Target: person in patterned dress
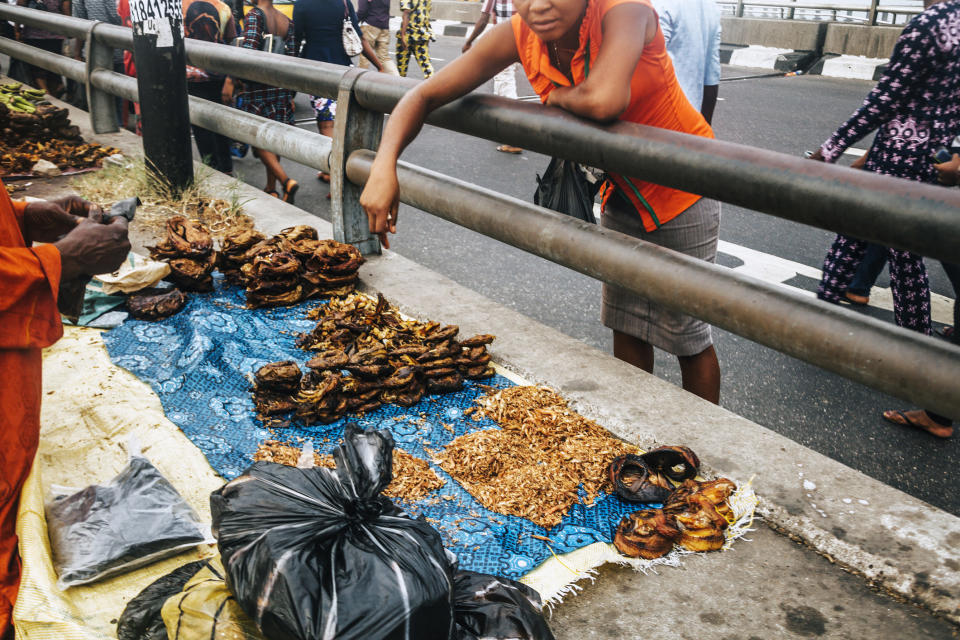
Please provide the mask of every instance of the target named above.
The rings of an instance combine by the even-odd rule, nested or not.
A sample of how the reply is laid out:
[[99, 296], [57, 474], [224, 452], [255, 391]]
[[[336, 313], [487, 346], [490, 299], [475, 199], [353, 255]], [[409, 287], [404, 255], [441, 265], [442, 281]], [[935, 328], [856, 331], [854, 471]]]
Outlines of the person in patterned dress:
[[[960, 132], [960, 0], [924, 0], [925, 9], [908, 23], [897, 41], [885, 73], [857, 111], [810, 157], [815, 160], [835, 162], [845, 150], [876, 129], [877, 133], [862, 168], [879, 174], [936, 184], [939, 175], [931, 157], [935, 150], [950, 143]], [[889, 266], [896, 324], [928, 335], [932, 334], [928, 275], [921, 255], [889, 247]], [[817, 293], [819, 299], [839, 303], [851, 282], [868, 246], [866, 241], [839, 234], [824, 259], [822, 278]], [[900, 412], [887, 412], [884, 417], [893, 422], [922, 428], [933, 433], [937, 429], [905, 419]]]
[[402, 24], [397, 36], [397, 64], [399, 75], [406, 77], [411, 54], [416, 58], [425, 78], [433, 76], [433, 69], [429, 54], [429, 44], [434, 38], [430, 22], [431, 0], [400, 0], [400, 7], [402, 14]]
[[[242, 47], [259, 51], [263, 49], [264, 38], [268, 34], [283, 38], [285, 55], [295, 56], [295, 35], [293, 21], [273, 7], [272, 0], [257, 0], [256, 6], [247, 13], [243, 22]], [[284, 88], [273, 87], [253, 82], [247, 82], [238, 97], [243, 111], [289, 125], [294, 125], [294, 91]], [[292, 204], [299, 186], [296, 180], [290, 178], [281, 165], [279, 156], [269, 151], [254, 148], [254, 155], [264, 164], [266, 171], [266, 184], [264, 191], [279, 198], [276, 188], [279, 181], [284, 191], [283, 200]], [[224, 84], [222, 99], [225, 104], [232, 104], [235, 88], [232, 78], [228, 78]]]

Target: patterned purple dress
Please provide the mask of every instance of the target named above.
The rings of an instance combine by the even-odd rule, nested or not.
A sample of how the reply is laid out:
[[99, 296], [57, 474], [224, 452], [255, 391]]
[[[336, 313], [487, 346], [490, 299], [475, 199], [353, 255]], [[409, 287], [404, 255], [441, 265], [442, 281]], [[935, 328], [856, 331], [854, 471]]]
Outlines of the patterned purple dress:
[[[832, 163], [849, 147], [879, 127], [875, 140], [868, 154], [864, 169], [878, 174], [937, 184], [937, 173], [930, 158], [937, 147], [948, 146], [960, 129], [960, 0], [950, 0], [935, 4], [911, 20], [897, 41], [886, 72], [858, 110], [820, 147], [825, 160]], [[914, 253], [890, 248], [889, 263], [895, 318], [898, 325], [927, 334], [931, 333], [929, 282], [922, 257]], [[852, 279], [866, 249], [867, 242], [839, 234], [825, 259], [818, 297], [833, 302], [839, 302]]]

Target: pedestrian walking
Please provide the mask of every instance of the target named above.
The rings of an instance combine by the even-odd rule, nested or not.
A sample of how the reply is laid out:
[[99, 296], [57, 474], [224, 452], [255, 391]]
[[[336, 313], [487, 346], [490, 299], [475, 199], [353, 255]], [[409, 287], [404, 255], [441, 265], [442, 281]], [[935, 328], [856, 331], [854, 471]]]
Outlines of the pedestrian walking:
[[[343, 45], [343, 27], [345, 18], [349, 17], [357, 33], [360, 33], [359, 19], [350, 0], [300, 0], [295, 4], [293, 14], [294, 18], [295, 38], [302, 58], [352, 67], [352, 62]], [[336, 100], [321, 96], [311, 96], [311, 105], [314, 110], [319, 133], [332, 138], [336, 111]], [[373, 48], [364, 39], [362, 56], [382, 72], [383, 66]], [[329, 183], [329, 174], [319, 171], [316, 178]]]
[[[375, 52], [383, 71], [399, 76], [389, 51], [390, 35], [389, 23], [390, 17], [390, 0], [359, 0], [357, 12], [357, 16], [361, 24], [362, 34], [365, 40]], [[359, 59], [358, 63], [361, 68], [369, 68], [370, 63], [365, 56]]]
[[[937, 437], [948, 438], [953, 435], [953, 428], [952, 421], [946, 416], [941, 415], [929, 410], [887, 410], [882, 413], [883, 418], [895, 424], [923, 430]], [[960, 346], [960, 336], [956, 329], [960, 324], [960, 263], [940, 262], [950, 282], [954, 292], [953, 319], [953, 330], [947, 336], [952, 344]], [[960, 185], [960, 155], [954, 153], [952, 159], [948, 162], [933, 165], [938, 174], [938, 181], [945, 186], [955, 187]]]
[[[20, 25], [20, 35], [23, 43], [57, 55], [63, 54], [64, 36], [34, 27]], [[61, 75], [25, 62], [28, 75], [32, 84], [57, 98], [62, 97], [64, 88]], [[69, 16], [72, 12], [71, 0], [18, 0], [16, 5], [54, 13], [58, 13]]]
[[[941, 146], [948, 147], [960, 131], [960, 40], [955, 26], [960, 20], [960, 0], [924, 0], [925, 9], [907, 24], [896, 43], [885, 72], [859, 109], [810, 157], [815, 160], [835, 162], [845, 150], [876, 129], [877, 133], [864, 163], [864, 170], [904, 179], [933, 183], [938, 182], [938, 173], [931, 160], [932, 153]], [[927, 272], [921, 255], [889, 247], [888, 259], [896, 325], [931, 335], [930, 294]], [[840, 234], [836, 238], [824, 261], [822, 277], [817, 294], [820, 299], [836, 303], [844, 296], [867, 250], [868, 242]]]
[[[296, 55], [294, 23], [273, 6], [272, 0], [256, 0], [256, 4], [246, 15], [243, 22], [242, 47], [259, 51], [263, 50], [266, 36], [271, 35], [281, 40], [283, 53], [290, 56]], [[246, 112], [286, 124], [294, 125], [294, 91], [247, 81], [239, 96], [241, 108]], [[280, 197], [276, 187], [278, 183], [283, 187], [283, 201], [293, 204], [299, 184], [286, 173], [281, 164], [279, 156], [272, 152], [254, 148], [254, 154], [264, 165], [266, 172], [265, 192], [276, 197]], [[232, 104], [235, 91], [233, 79], [228, 77], [224, 83], [222, 99], [225, 104]]]
[[[230, 6], [219, 0], [183, 0], [183, 28], [185, 37], [221, 44], [226, 43], [232, 44], [236, 36], [236, 29]], [[204, 164], [211, 166], [215, 170], [231, 176], [233, 171], [232, 155], [230, 150], [231, 140], [225, 136], [193, 125], [192, 129], [199, 154]], [[188, 94], [217, 103], [221, 98], [226, 78], [222, 75], [187, 64]]]
[[719, 7], [715, 0], [653, 0], [669, 54], [680, 86], [690, 103], [701, 112], [707, 122], [711, 123], [717, 100], [721, 69], [719, 52], [721, 40], [721, 19]]
[[[462, 53], [466, 53], [471, 47], [473, 42], [485, 29], [488, 24], [495, 25], [504, 22], [509, 22], [515, 12], [512, 0], [486, 0], [482, 8], [480, 16], [462, 48]], [[519, 63], [514, 63], [497, 73], [493, 79], [494, 94], [498, 96], [516, 100], [518, 98], [516, 76]], [[506, 144], [502, 144], [496, 147], [498, 151], [517, 154], [522, 153], [521, 148]]]
[[410, 56], [414, 56], [422, 71], [425, 78], [430, 78], [434, 72], [429, 53], [429, 43], [435, 39], [432, 30], [430, 19], [432, 5], [431, 0], [400, 0], [400, 7], [402, 14], [402, 24], [397, 36], [397, 64], [399, 75], [405, 77], [408, 71]]
[[[498, 25], [434, 77], [409, 91], [391, 113], [361, 199], [372, 229], [389, 248], [387, 234], [396, 232], [399, 188], [396, 169], [399, 154], [416, 136], [429, 112], [468, 93], [511, 64], [521, 62], [531, 85], [545, 103], [598, 122], [626, 121], [669, 129], [712, 139], [712, 129], [684, 97], [673, 72], [655, 12], [648, 0], [513, 0], [517, 14], [509, 21]], [[720, 371], [709, 324], [662, 308], [620, 288], [605, 285], [602, 319], [614, 332], [614, 355], [648, 371], [653, 371], [655, 345], [679, 356], [684, 388], [715, 403], [719, 400]], [[720, 213], [719, 203], [697, 195], [611, 173], [604, 191], [602, 225], [713, 263], [716, 254]]]

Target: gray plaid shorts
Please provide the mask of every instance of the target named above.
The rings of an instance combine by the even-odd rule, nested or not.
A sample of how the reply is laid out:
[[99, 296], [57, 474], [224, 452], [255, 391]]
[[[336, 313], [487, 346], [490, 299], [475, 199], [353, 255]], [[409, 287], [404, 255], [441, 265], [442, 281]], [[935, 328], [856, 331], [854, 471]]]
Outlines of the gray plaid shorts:
[[[690, 356], [698, 354], [712, 345], [711, 326], [702, 320], [661, 307], [621, 287], [603, 284], [601, 321], [609, 328], [635, 337], [677, 356]], [[678, 216], [649, 233], [644, 229], [640, 215], [617, 193], [608, 200], [606, 209], [601, 218], [601, 226], [710, 262], [716, 261], [720, 216], [720, 202], [703, 197]]]

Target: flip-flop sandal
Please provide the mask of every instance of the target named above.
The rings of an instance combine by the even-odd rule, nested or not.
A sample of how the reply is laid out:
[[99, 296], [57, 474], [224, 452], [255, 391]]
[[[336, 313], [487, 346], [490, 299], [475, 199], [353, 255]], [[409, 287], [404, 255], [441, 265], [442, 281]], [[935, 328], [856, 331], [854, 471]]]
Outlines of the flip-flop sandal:
[[672, 489], [654, 483], [662, 483], [666, 481], [658, 474], [652, 474], [642, 457], [630, 454], [616, 458], [611, 464], [608, 470], [609, 477], [617, 494], [626, 501], [650, 504], [654, 503], [663, 504], [672, 493]]
[[949, 339], [952, 337], [955, 331], [955, 327], [951, 326], [946, 326], [941, 329], [937, 329], [935, 332], [944, 338]]
[[318, 172], [317, 175], [317, 179], [327, 183], [331, 182], [330, 181], [330, 177], [329, 173], [322, 172]]
[[279, 199], [280, 197], [279, 193], [275, 190], [266, 190], [265, 188], [264, 192], [267, 194]]
[[497, 151], [507, 153], [514, 154], [518, 154], [522, 153], [523, 149], [521, 148], [515, 147], [511, 145], [501, 145], [495, 148]]
[[294, 204], [296, 194], [299, 188], [299, 183], [290, 177], [284, 185], [284, 192], [283, 201], [290, 204]]

